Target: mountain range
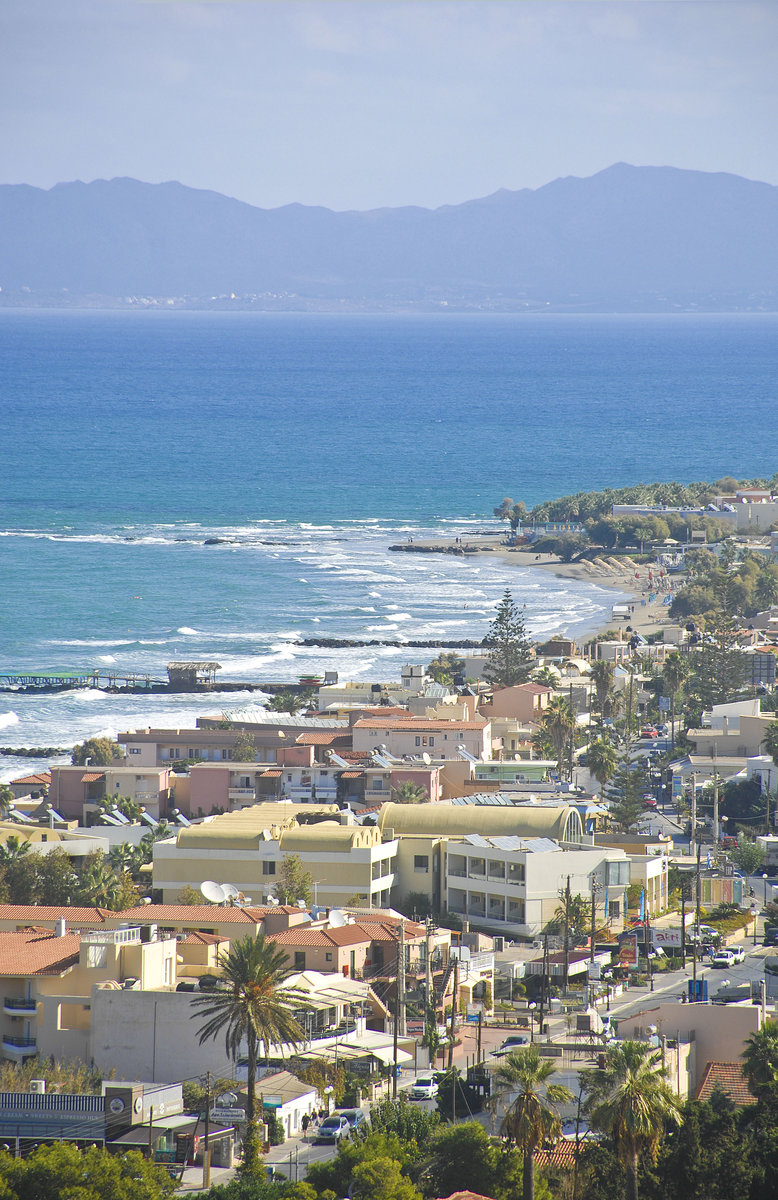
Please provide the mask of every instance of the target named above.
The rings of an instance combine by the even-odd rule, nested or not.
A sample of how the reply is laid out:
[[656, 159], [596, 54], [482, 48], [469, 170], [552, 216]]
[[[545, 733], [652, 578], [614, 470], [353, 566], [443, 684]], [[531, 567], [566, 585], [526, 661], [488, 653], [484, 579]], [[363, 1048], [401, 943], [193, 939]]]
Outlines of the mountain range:
[[564, 177], [537, 189], [501, 190], [487, 197], [432, 210], [412, 207], [340, 212], [296, 204], [269, 210], [175, 182], [150, 184], [127, 178], [58, 184], [47, 191], [26, 185], [0, 185], [0, 303], [7, 305], [115, 305], [165, 303], [194, 307], [353, 310], [620, 311], [778, 311], [778, 187], [728, 174], [617, 164], [588, 178]]

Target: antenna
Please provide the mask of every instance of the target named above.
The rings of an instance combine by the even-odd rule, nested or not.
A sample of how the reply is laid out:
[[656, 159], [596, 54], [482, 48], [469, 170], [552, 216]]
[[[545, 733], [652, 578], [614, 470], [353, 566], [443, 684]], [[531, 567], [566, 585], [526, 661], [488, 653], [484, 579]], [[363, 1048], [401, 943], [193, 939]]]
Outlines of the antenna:
[[200, 890], [205, 899], [214, 904], [220, 904], [224, 902], [226, 898], [223, 888], [216, 882], [209, 880], [204, 880], [200, 886]]
[[428, 752], [424, 751], [422, 755], [422, 759], [426, 766], [431, 765], [431, 758]]
[[336, 909], [331, 909], [329, 916], [329, 923], [332, 928], [338, 928], [346, 925], [347, 919], [346, 915], [342, 910]]

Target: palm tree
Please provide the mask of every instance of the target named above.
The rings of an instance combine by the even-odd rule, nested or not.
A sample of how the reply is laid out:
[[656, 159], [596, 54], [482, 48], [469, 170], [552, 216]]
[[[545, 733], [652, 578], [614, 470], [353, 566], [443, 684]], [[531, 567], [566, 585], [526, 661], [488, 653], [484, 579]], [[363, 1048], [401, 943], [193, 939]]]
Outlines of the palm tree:
[[416, 804], [429, 802], [429, 792], [422, 786], [413, 784], [412, 782], [406, 782], [396, 788], [392, 789], [392, 799], [395, 803], [404, 804]]
[[561, 697], [557, 696], [551, 698], [547, 706], [543, 711], [543, 724], [553, 744], [557, 760], [557, 767], [561, 776], [563, 763], [572, 732], [575, 728], [576, 722], [575, 713], [569, 701]]
[[198, 1032], [199, 1043], [224, 1035], [227, 1054], [236, 1059], [245, 1040], [248, 1063], [247, 1133], [244, 1150], [244, 1165], [250, 1172], [255, 1165], [257, 1154], [257, 1137], [255, 1123], [255, 1091], [258, 1049], [263, 1044], [266, 1054], [271, 1044], [289, 1043], [295, 1046], [304, 1040], [304, 1032], [292, 1012], [305, 1006], [305, 994], [295, 988], [284, 986], [292, 971], [287, 965], [288, 957], [258, 934], [255, 939], [249, 935], [231, 944], [229, 951], [221, 954], [218, 960], [222, 977], [220, 987], [215, 991], [195, 997], [193, 1002], [207, 1019]]
[[638, 1167], [641, 1154], [648, 1151], [655, 1160], [667, 1123], [679, 1125], [681, 1121], [680, 1100], [671, 1091], [665, 1080], [666, 1071], [661, 1062], [661, 1051], [641, 1042], [629, 1040], [608, 1048], [605, 1069], [581, 1073], [581, 1086], [588, 1092], [592, 1126], [610, 1134], [613, 1139], [617, 1154], [628, 1174], [631, 1200], [638, 1200]]
[[604, 659], [598, 659], [591, 666], [590, 677], [594, 686], [597, 703], [599, 707], [601, 723], [604, 721], [606, 704], [612, 692], [614, 683], [614, 664]]
[[756, 1095], [766, 1086], [778, 1082], [778, 1021], [767, 1019], [761, 1029], [750, 1035], [746, 1042], [746, 1048], [743, 1053], [744, 1064], [743, 1069], [751, 1091]]
[[538, 1048], [533, 1045], [512, 1052], [507, 1055], [493, 1077], [497, 1089], [493, 1103], [516, 1095], [506, 1106], [500, 1129], [501, 1135], [517, 1145], [523, 1155], [523, 1200], [534, 1200], [534, 1156], [544, 1143], [557, 1138], [561, 1130], [561, 1121], [556, 1105], [572, 1100], [572, 1094], [565, 1086], [548, 1082], [556, 1069], [552, 1060], [541, 1058]]
[[28, 841], [24, 841], [19, 837], [15, 835], [10, 835], [6, 840], [5, 844], [0, 846], [0, 863], [9, 864], [18, 861], [31, 851], [31, 843]]
[[618, 756], [615, 748], [610, 741], [604, 738], [594, 740], [590, 743], [587, 752], [587, 763], [589, 771], [597, 780], [601, 787], [601, 802], [604, 798], [604, 786], [614, 777], [618, 764]]
[[10, 787], [3, 783], [0, 787], [0, 817], [5, 818], [13, 806], [16, 797]]
[[768, 724], [762, 744], [766, 751], [772, 758], [774, 763], [778, 766], [778, 720], [774, 720]]

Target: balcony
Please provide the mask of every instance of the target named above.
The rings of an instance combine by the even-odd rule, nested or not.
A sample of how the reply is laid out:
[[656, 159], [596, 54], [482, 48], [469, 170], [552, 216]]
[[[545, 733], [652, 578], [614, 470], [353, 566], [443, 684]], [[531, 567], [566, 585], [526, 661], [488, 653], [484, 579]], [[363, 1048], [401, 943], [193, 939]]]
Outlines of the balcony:
[[228, 797], [230, 801], [238, 801], [255, 800], [256, 793], [254, 788], [232, 787], [228, 789]]
[[3, 1050], [6, 1055], [22, 1058], [33, 1056], [37, 1053], [37, 1044], [36, 1039], [3, 1035], [2, 1044]]
[[32, 999], [21, 997], [5, 997], [4, 1002], [3, 1010], [6, 1015], [14, 1017], [30, 1017], [36, 1014], [36, 1002]]

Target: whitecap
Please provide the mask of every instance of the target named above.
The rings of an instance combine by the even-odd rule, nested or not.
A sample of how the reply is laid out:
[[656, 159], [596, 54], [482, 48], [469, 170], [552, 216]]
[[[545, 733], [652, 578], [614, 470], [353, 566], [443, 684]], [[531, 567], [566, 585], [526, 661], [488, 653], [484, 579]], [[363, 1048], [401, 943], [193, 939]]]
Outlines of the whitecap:
[[0, 715], [0, 729], [4, 728], [8, 728], [19, 723], [19, 715], [13, 711], [8, 712]]
[[185, 627], [179, 627], [176, 632], [185, 636], [208, 636], [201, 633], [201, 631], [189, 627], [183, 626]]
[[114, 663], [118, 660], [112, 655], [97, 655], [98, 661], [106, 663]]

